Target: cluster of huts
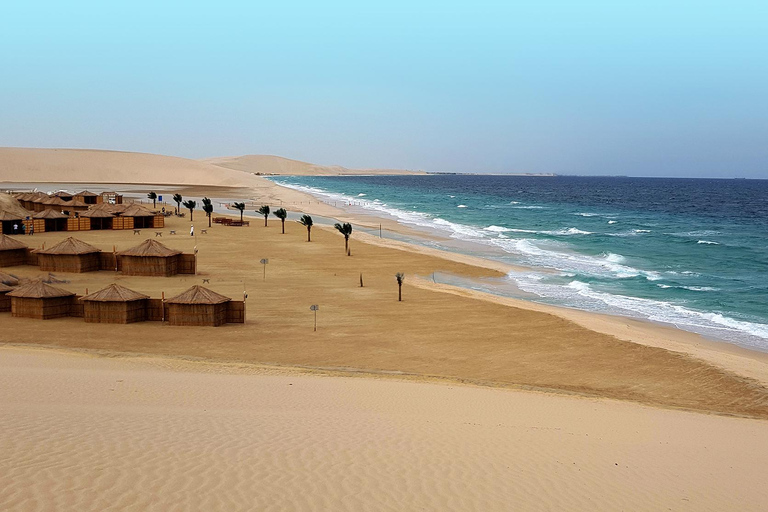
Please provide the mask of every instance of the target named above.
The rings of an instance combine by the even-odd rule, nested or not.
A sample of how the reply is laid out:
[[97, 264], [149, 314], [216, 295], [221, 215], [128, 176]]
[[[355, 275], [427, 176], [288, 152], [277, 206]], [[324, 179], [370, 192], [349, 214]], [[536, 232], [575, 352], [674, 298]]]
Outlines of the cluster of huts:
[[103, 270], [121, 271], [123, 275], [168, 277], [180, 274], [196, 274], [196, 255], [172, 249], [153, 239], [148, 239], [136, 246], [126, 250], [117, 252], [106, 252], [83, 241], [70, 237], [48, 248], [32, 249], [16, 239], [0, 234], [0, 267], [6, 267], [22, 265], [37, 265], [41, 271], [79, 273]]
[[0, 204], [0, 219], [2, 223], [2, 234], [15, 234], [14, 225], [20, 230], [22, 226], [27, 234], [32, 228], [36, 233], [56, 231], [110, 230], [164, 228], [164, 215], [138, 204], [123, 204], [123, 196], [112, 192], [97, 194], [88, 191], [84, 191], [76, 194], [60, 193], [50, 195], [40, 192], [14, 194], [14, 204]]
[[72, 292], [56, 287], [41, 280], [36, 280], [21, 284], [11, 275], [0, 273], [0, 312], [11, 312], [12, 316], [45, 320], [64, 317], [80, 317], [89, 323], [125, 324], [148, 321], [163, 321], [175, 326], [219, 326], [229, 323], [245, 323], [245, 301], [237, 301], [197, 285], [170, 299], [153, 299], [146, 295], [116, 284], [112, 284], [101, 290], [81, 297]]

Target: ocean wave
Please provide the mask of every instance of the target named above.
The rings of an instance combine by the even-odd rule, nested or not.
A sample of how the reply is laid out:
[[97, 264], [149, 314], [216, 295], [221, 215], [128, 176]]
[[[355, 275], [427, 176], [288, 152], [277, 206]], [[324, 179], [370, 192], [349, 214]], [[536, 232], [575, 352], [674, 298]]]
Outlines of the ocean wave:
[[768, 346], [768, 324], [736, 319], [717, 312], [701, 312], [671, 302], [633, 297], [595, 290], [589, 283], [574, 280], [565, 285], [561, 285], [528, 279], [524, 274], [511, 273], [510, 276], [522, 290], [582, 309], [602, 311], [674, 325], [680, 328], [706, 335], [714, 336], [749, 347], [765, 350]]
[[513, 206], [513, 208], [520, 209], [545, 209], [546, 207], [534, 205], [522, 205], [520, 206]]
[[360, 193], [356, 196], [361, 197], [367, 196], [368, 195], [364, 193]]
[[540, 231], [537, 233], [558, 236], [583, 235], [588, 235], [593, 234], [593, 232], [585, 231], [581, 230], [577, 228], [562, 228], [562, 229], [547, 231]]
[[573, 215], [584, 217], [593, 217], [600, 216], [600, 214], [594, 213], [574, 213]]
[[633, 229], [632, 232], [635, 233], [639, 234], [644, 233], [650, 233], [651, 231], [652, 230], [642, 229]]
[[719, 288], [703, 286], [691, 286], [675, 285], [657, 284], [658, 287], [664, 289], [669, 289], [673, 288], [678, 289], [683, 289], [691, 291], [703, 292], [714, 291], [719, 291]]
[[614, 220], [610, 220], [609, 219], [608, 224], [615, 224], [619, 221]]
[[467, 206], [463, 204], [459, 204], [461, 205], [457, 205], [457, 208], [467, 208]]
[[498, 233], [513, 231], [511, 230], [513, 229], [500, 226], [492, 225], [485, 228], [484, 229], [485, 231], [494, 232], [500, 232]]
[[701, 230], [697, 231], [696, 230], [692, 231], [678, 232], [664, 233], [671, 236], [682, 237], [696, 238], [712, 236], [716, 236], [722, 234], [718, 231], [710, 230]]
[[698, 239], [697, 244], [714, 245], [721, 245], [717, 242], [705, 240], [699, 240]]

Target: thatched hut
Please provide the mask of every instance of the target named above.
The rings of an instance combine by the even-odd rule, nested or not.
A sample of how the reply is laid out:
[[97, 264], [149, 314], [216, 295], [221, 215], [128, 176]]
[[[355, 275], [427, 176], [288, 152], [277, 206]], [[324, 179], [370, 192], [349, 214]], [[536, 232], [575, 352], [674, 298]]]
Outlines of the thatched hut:
[[35, 232], [40, 233], [45, 232], [66, 231], [68, 216], [58, 211], [50, 209], [33, 214], [33, 219]]
[[[11, 195], [2, 193], [0, 196], [0, 234], [21, 234], [21, 229], [25, 220], [31, 217], [32, 213], [22, 207], [21, 203]], [[14, 232], [14, 226], [16, 226], [16, 230]]]
[[149, 229], [155, 227], [154, 219], [156, 215], [156, 212], [137, 204], [131, 204], [120, 214], [124, 221], [125, 225], [124, 229]]
[[14, 288], [5, 284], [0, 283], [0, 312], [11, 312], [11, 298], [7, 296], [7, 293], [13, 291]]
[[99, 194], [94, 193], [87, 190], [85, 190], [78, 193], [73, 198], [78, 199], [85, 203], [89, 205], [94, 205], [98, 203]]
[[166, 301], [167, 307], [167, 319], [170, 325], [183, 326], [219, 326], [227, 323], [227, 315], [228, 303], [231, 299], [201, 286], [196, 285], [181, 294]]
[[63, 241], [47, 249], [39, 249], [34, 251], [38, 257], [39, 270], [48, 271], [72, 272], [77, 273], [95, 271], [100, 270], [100, 258], [99, 254], [101, 250], [75, 238], [69, 237]]
[[0, 233], [0, 267], [5, 267], [22, 265], [26, 264], [27, 258], [27, 247], [24, 243]]
[[179, 264], [179, 258], [181, 251], [171, 249], [153, 239], [148, 239], [137, 246], [127, 250], [119, 252], [118, 255], [121, 261], [121, 268], [123, 275], [152, 276], [172, 276], [178, 274]]
[[104, 208], [98, 208], [96, 207], [79, 214], [81, 218], [89, 219], [89, 228], [92, 230], [109, 230], [113, 229], [113, 219], [115, 218], [114, 214], [108, 211]]
[[53, 209], [59, 211], [69, 203], [58, 196], [50, 196], [38, 202], [42, 205], [42, 209], [40, 211], [48, 209]]
[[80, 299], [84, 307], [84, 321], [90, 323], [107, 323], [124, 324], [143, 321], [147, 321], [147, 302], [148, 296], [134, 291], [117, 284], [113, 284], [105, 288]]
[[84, 212], [88, 210], [90, 206], [78, 198], [74, 198], [62, 206], [62, 211], [68, 215], [73, 216], [77, 213]]
[[34, 318], [43, 320], [69, 316], [75, 295], [74, 293], [58, 288], [37, 280], [14, 289], [6, 294], [11, 300], [11, 310], [14, 317]]

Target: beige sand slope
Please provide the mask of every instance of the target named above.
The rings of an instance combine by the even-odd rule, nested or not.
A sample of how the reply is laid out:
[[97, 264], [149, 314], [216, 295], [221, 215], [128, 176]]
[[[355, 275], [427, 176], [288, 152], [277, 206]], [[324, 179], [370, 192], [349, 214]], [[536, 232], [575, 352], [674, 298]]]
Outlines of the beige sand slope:
[[207, 164], [195, 160], [151, 154], [112, 151], [68, 149], [0, 148], [0, 182], [44, 183], [127, 183], [249, 187], [258, 182], [258, 178], [250, 174]]
[[326, 377], [248, 367], [185, 362], [171, 359], [123, 359], [0, 347], [0, 476], [0, 510], [154, 511], [177, 510], [479, 511], [610, 510], [655, 511], [764, 510], [768, 499], [763, 470], [768, 466], [768, 432], [765, 422], [655, 409], [633, 404], [529, 392], [358, 378]]
[[325, 166], [269, 155], [246, 155], [235, 157], [220, 157], [200, 160], [201, 162], [218, 166], [224, 168], [253, 173], [288, 175], [349, 175], [372, 174], [424, 174], [420, 171], [414, 171], [394, 169], [350, 169], [340, 166]]

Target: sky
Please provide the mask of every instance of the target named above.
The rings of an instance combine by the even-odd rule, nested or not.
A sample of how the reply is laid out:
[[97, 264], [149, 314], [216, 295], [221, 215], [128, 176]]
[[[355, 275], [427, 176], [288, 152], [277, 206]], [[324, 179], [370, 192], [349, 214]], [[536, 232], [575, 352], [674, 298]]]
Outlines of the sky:
[[505, 1], [305, 2], [288, 0], [265, 2], [5, 2], [0, 9], [0, 146], [96, 148], [144, 152], [195, 158], [249, 154], [273, 154], [321, 164], [361, 168], [399, 168], [451, 172], [551, 172], [559, 174], [768, 178], [768, 5], [763, 1]]

